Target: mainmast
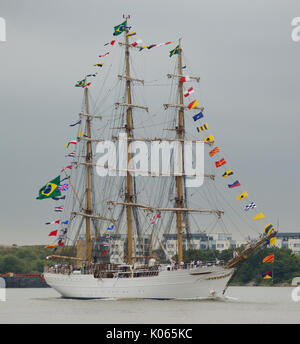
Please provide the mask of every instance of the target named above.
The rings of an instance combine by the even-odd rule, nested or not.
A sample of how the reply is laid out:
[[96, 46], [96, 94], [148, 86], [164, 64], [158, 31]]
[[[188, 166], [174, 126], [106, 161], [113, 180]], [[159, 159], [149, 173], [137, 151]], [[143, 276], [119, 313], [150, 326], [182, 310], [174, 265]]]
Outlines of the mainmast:
[[[178, 250], [178, 261], [179, 265], [183, 260], [182, 239], [182, 212], [179, 210], [176, 211], [177, 228]], [[177, 193], [176, 202], [177, 208], [182, 208], [183, 203], [182, 188], [182, 176], [176, 176], [176, 185]], [[184, 111], [182, 107], [179, 107], [178, 114], [178, 124], [176, 130], [178, 139], [182, 140], [183, 138], [184, 129], [183, 112]], [[178, 62], [178, 74], [182, 76], [182, 55], [181, 42], [181, 38], [179, 39]], [[181, 82], [179, 80], [179, 105], [183, 105], [183, 87]], [[182, 146], [181, 142], [177, 142], [180, 148], [178, 152], [178, 162], [179, 166], [183, 166], [182, 161]]]
[[[125, 48], [126, 70], [126, 84], [127, 100], [127, 104], [130, 105], [131, 103], [131, 85], [130, 74], [129, 51], [129, 42], [128, 37], [129, 36], [125, 35]], [[126, 207], [127, 227], [128, 253], [128, 264], [133, 264], [132, 258], [133, 254], [132, 253], [132, 208], [129, 206]], [[130, 151], [130, 139], [132, 139], [132, 108], [128, 105], [126, 112], [126, 129], [128, 141], [127, 150], [128, 154], [127, 155], [128, 167], [129, 169], [130, 156], [131, 158]], [[129, 171], [127, 171], [126, 180], [126, 202], [130, 204], [133, 200], [132, 187], [132, 177]], [[127, 28], [127, 21], [129, 17], [128, 15], [126, 18], [126, 26]], [[129, 30], [126, 28], [125, 33], [127, 34]]]
[[[87, 181], [86, 192], [86, 207], [85, 212], [87, 215], [91, 215], [91, 164], [90, 166], [91, 160], [91, 141], [86, 141], [86, 163], [87, 178], [86, 183]], [[92, 252], [91, 229], [91, 218], [88, 216], [85, 217], [86, 221], [86, 231], [87, 253], [87, 260], [90, 265], [91, 262], [92, 256]], [[88, 88], [86, 87], [84, 92], [85, 98], [85, 108], [86, 114], [89, 114]], [[87, 117], [86, 121], [87, 133], [87, 137], [91, 139], [91, 134], [90, 117]]]

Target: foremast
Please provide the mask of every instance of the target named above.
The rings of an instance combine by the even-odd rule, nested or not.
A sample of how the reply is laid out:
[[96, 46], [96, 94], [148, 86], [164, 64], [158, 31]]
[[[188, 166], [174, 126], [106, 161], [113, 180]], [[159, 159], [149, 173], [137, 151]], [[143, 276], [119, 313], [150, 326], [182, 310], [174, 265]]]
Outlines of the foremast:
[[[91, 160], [91, 141], [87, 140], [86, 143], [86, 173], [87, 171], [86, 178], [87, 185], [86, 188], [86, 207], [85, 211], [86, 215], [91, 215], [92, 211], [91, 206], [91, 164], [90, 166]], [[92, 252], [91, 229], [91, 218], [88, 216], [85, 217], [86, 225], [86, 231], [87, 253], [87, 261], [90, 265], [92, 258]], [[84, 91], [85, 99], [85, 108], [86, 114], [89, 114], [89, 107], [88, 90], [87, 86]], [[86, 122], [87, 136], [90, 140], [91, 137], [91, 130], [90, 117], [87, 117]]]

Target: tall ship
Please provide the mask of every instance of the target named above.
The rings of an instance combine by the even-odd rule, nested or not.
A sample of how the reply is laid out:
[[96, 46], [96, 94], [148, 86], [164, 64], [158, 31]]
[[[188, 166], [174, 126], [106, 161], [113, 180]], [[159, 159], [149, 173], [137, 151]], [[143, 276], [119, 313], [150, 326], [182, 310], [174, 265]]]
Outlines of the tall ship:
[[[207, 125], [204, 110], [194, 96], [200, 78], [187, 74], [188, 67], [184, 58], [181, 38], [177, 41], [144, 45], [130, 25], [130, 17], [126, 16], [121, 24], [114, 27], [113, 39], [105, 43], [98, 62], [93, 65], [95, 71], [76, 83], [75, 87], [83, 88], [83, 100], [79, 117], [72, 120], [69, 128], [77, 133], [68, 141], [66, 151], [67, 162], [59, 175], [40, 189], [38, 199], [48, 198], [54, 200], [54, 209], [61, 218], [45, 224], [59, 226], [48, 235], [55, 241], [46, 247], [52, 249], [44, 274], [47, 284], [67, 298], [132, 298], [181, 299], [222, 297], [237, 266], [259, 247], [272, 244], [277, 232], [271, 224], [266, 224], [262, 233], [240, 250], [235, 250], [230, 260], [223, 262], [217, 259], [212, 262], [184, 261], [184, 249], [193, 247], [193, 233], [201, 233], [205, 223], [222, 224], [227, 211], [216, 206], [222, 198], [216, 196], [214, 188], [207, 189], [205, 185], [212, 185], [218, 180], [228, 188], [236, 202], [260, 221], [265, 216], [258, 212], [254, 202], [248, 203], [248, 195], [235, 176]], [[160, 50], [160, 59], [163, 52], [172, 64], [172, 71], [163, 78], [153, 80], [154, 73], [148, 71], [150, 81], [139, 77], [147, 70], [144, 64], [154, 50]], [[165, 243], [167, 237], [172, 237], [176, 253], [171, 255]], [[208, 152], [208, 172], [201, 167], [206, 159], [200, 154]], [[198, 156], [203, 158], [202, 164], [193, 169], [191, 165], [196, 162]], [[150, 67], [155, 69], [158, 57], [154, 57]], [[164, 261], [159, 257], [159, 252], [164, 254]], [[168, 99], [167, 101], [159, 103], [159, 99]], [[197, 146], [200, 152], [194, 152]]]

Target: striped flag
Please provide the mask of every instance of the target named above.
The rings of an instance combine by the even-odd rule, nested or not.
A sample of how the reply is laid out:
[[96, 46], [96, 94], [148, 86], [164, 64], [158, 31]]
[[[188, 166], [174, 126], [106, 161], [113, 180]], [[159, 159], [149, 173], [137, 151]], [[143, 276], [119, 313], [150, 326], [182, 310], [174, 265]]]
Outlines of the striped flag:
[[269, 255], [262, 260], [262, 263], [273, 263], [274, 261], [274, 254], [270, 254], [272, 255]]
[[241, 185], [240, 184], [238, 180], [236, 181], [232, 184], [228, 184], [228, 187], [231, 188], [237, 187]]
[[269, 224], [268, 223], [264, 229], [264, 233], [267, 237], [274, 229], [274, 226], [270, 223]]
[[185, 90], [184, 97], [188, 97], [190, 94], [194, 93], [194, 91], [193, 87], [190, 87], [186, 92]]
[[55, 207], [54, 210], [56, 212], [63, 212], [63, 207]]
[[127, 33], [126, 34], [127, 37], [135, 36], [136, 34], [136, 32], [129, 32]]
[[214, 149], [209, 152], [210, 157], [212, 157], [216, 154], [220, 152], [220, 151], [219, 147], [215, 147]]
[[197, 131], [199, 132], [204, 131], [209, 129], [209, 128], [206, 122], [205, 124], [199, 127], [197, 127]]

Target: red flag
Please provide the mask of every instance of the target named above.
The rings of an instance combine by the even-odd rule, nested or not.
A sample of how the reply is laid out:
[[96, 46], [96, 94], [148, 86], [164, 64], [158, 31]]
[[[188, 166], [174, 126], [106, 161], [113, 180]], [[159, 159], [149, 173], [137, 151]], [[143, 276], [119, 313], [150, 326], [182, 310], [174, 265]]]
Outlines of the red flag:
[[219, 167], [225, 164], [226, 164], [226, 162], [224, 158], [223, 158], [220, 160], [215, 162], [216, 167]]
[[64, 243], [63, 242], [59, 242], [58, 245], [59, 246], [64, 246]]
[[99, 55], [100, 58], [103, 57], [107, 56], [109, 53], [108, 51], [107, 53], [106, 53], [103, 55]]
[[84, 88], [91, 85], [90, 81], [89, 83], [86, 84], [81, 87]]
[[71, 170], [72, 169], [72, 165], [68, 165], [68, 166], [61, 170], [61, 174], [65, 169], [70, 169]]
[[58, 231], [59, 230], [56, 230], [51, 232], [47, 235], [50, 236], [56, 236]]
[[182, 77], [180, 78], [180, 82], [183, 83], [187, 81], [190, 81], [190, 79], [187, 75], [186, 77]]
[[130, 45], [134, 47], [136, 46], [140, 43], [142, 43], [142, 40], [139, 40], [135, 41], [135, 42]]

